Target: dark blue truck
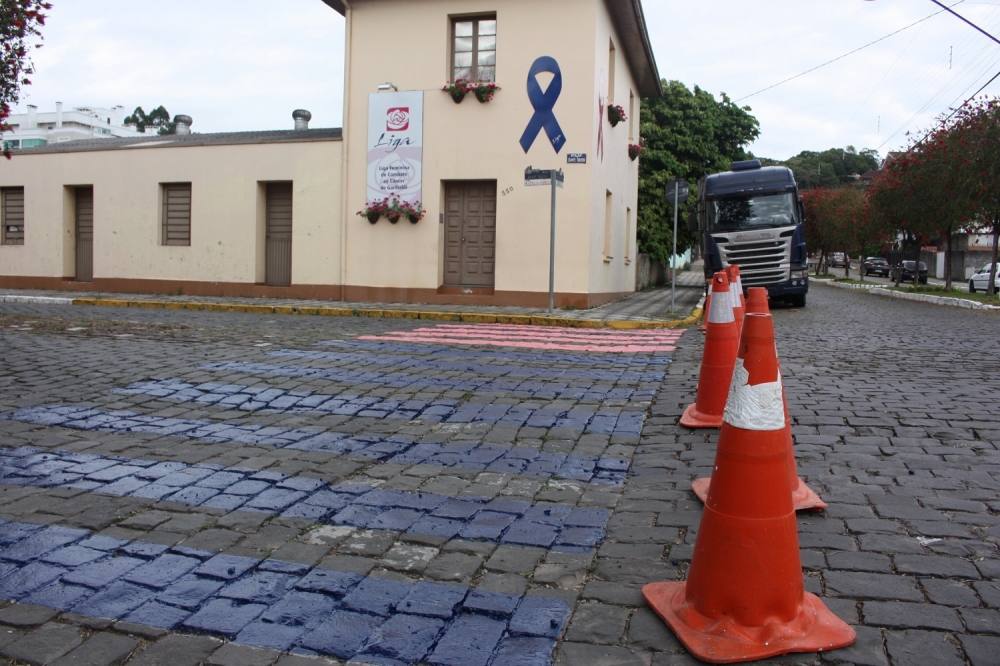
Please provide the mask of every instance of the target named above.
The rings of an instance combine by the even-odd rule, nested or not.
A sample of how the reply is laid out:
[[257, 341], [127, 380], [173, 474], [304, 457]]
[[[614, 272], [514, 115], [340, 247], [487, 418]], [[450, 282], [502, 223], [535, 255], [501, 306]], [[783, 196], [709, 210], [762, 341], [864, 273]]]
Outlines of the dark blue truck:
[[759, 160], [732, 162], [730, 171], [708, 175], [698, 181], [697, 208], [689, 222], [691, 229], [699, 232], [707, 285], [714, 273], [732, 264], [739, 265], [744, 289], [754, 286], [766, 287], [770, 300], [782, 300], [796, 307], [805, 307], [808, 288], [808, 261], [804, 233], [804, 212], [792, 171], [784, 166], [763, 167]]

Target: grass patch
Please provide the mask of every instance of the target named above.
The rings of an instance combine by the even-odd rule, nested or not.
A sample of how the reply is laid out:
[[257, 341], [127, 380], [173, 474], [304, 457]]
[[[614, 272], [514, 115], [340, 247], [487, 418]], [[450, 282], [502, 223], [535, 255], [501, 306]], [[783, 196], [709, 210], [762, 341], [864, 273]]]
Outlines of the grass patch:
[[942, 285], [928, 284], [927, 285], [907, 286], [900, 285], [898, 288], [888, 284], [886, 288], [901, 292], [929, 294], [933, 295], [965, 299], [993, 305], [1000, 305], [1000, 297], [997, 295], [989, 296], [983, 292], [969, 293], [967, 287], [947, 289]]

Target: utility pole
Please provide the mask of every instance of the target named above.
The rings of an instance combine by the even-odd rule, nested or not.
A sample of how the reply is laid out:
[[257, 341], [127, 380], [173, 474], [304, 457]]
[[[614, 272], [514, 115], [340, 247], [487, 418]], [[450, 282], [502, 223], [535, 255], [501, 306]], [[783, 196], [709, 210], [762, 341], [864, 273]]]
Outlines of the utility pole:
[[564, 174], [562, 170], [548, 169], [534, 169], [530, 166], [525, 169], [525, 186], [539, 186], [550, 185], [551, 189], [550, 214], [550, 229], [548, 297], [548, 312], [552, 314], [554, 307], [554, 280], [555, 258], [556, 222], [556, 188], [563, 188]]

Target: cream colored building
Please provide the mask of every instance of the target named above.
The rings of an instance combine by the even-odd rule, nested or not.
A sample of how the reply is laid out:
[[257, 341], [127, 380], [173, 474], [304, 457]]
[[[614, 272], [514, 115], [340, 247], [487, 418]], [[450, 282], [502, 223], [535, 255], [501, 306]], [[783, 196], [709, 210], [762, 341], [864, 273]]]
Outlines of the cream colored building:
[[[630, 159], [627, 146], [638, 141], [639, 98], [662, 94], [638, 0], [339, 0], [323, 0], [347, 18], [344, 130], [311, 129], [75, 142], [26, 150], [0, 165], [0, 286], [164, 293], [307, 297], [361, 301], [544, 305], [548, 297], [550, 188], [524, 186], [524, 169], [563, 169], [566, 187], [558, 190], [555, 279], [556, 305], [584, 307], [613, 300], [633, 291], [638, 162]], [[371, 136], [385, 143], [408, 132], [415, 141], [403, 162], [416, 167], [407, 197], [421, 201], [425, 216], [417, 222], [380, 220], [373, 224], [355, 214], [370, 201]], [[471, 93], [458, 105], [441, 86], [459, 77], [492, 81], [501, 88], [484, 104]], [[612, 128], [606, 110], [611, 103], [622, 106], [629, 119]], [[405, 103], [402, 125], [379, 125]]]

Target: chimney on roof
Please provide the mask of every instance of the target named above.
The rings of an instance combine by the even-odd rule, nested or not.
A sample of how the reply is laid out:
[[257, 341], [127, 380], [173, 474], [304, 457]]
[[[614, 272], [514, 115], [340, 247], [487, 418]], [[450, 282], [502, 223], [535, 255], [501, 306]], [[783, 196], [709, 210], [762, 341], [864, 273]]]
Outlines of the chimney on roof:
[[56, 115], [55, 128], [63, 128], [63, 117], [62, 102], [56, 102]]
[[125, 111], [123, 105], [117, 105], [112, 108], [113, 115], [112, 118], [113, 124], [120, 127], [124, 124]]
[[312, 116], [308, 110], [300, 109], [293, 110], [292, 116], [294, 120], [294, 130], [309, 130], [309, 122]]
[[37, 128], [37, 106], [29, 104], [27, 107], [26, 129], [33, 129]]
[[175, 132], [178, 135], [187, 135], [191, 134], [190, 126], [193, 124], [193, 120], [190, 116], [184, 115], [178, 115], [174, 116]]

